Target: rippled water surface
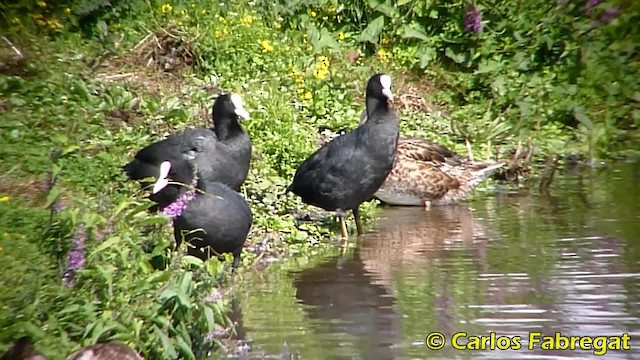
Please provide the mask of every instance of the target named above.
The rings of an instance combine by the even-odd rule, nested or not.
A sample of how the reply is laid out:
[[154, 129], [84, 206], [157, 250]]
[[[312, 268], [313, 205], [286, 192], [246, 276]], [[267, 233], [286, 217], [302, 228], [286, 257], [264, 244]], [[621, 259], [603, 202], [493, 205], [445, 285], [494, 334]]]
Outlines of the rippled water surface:
[[[548, 196], [530, 192], [511, 193], [498, 189], [473, 202], [447, 207], [435, 207], [428, 211], [421, 208], [385, 208], [369, 233], [359, 239], [351, 238], [358, 246], [347, 254], [304, 266], [305, 270], [292, 272], [281, 269], [246, 275], [248, 284], [239, 301], [239, 336], [246, 344], [250, 358], [282, 358], [283, 349], [304, 359], [528, 358], [541, 359], [594, 357], [592, 351], [527, 350], [529, 332], [586, 336], [618, 336], [628, 332], [631, 338], [629, 351], [608, 351], [604, 359], [640, 359], [640, 165], [619, 164], [605, 168], [559, 173]], [[450, 347], [450, 336], [458, 331], [474, 335], [520, 336], [523, 340], [521, 350], [460, 351]], [[443, 332], [449, 340], [444, 348], [437, 351], [425, 348], [425, 335], [433, 331]]]

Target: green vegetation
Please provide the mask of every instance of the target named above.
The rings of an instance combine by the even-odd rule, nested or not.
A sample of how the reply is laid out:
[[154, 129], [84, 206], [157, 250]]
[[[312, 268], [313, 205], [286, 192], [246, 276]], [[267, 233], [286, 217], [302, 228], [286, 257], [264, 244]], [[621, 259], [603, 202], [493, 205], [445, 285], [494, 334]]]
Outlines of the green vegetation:
[[[254, 153], [251, 172], [242, 190], [256, 215], [247, 248], [273, 256], [333, 251], [334, 224], [297, 223], [291, 212], [307, 211], [298, 198], [283, 193], [298, 164], [315, 149], [321, 131], [354, 128], [361, 110], [365, 81], [375, 71], [392, 73], [404, 134], [423, 136], [465, 153], [465, 139], [472, 143], [474, 156], [507, 158], [518, 142], [537, 146], [536, 159], [551, 153], [578, 153], [594, 158], [634, 155], [631, 144], [638, 141], [640, 86], [638, 82], [638, 3], [622, 1], [612, 16], [613, 3], [603, 2], [587, 11], [582, 0], [561, 5], [541, 0], [515, 6], [495, 1], [478, 2], [485, 24], [480, 32], [477, 12], [465, 32], [463, 21], [467, 3], [422, 1], [356, 1], [338, 5], [338, 1], [221, 2], [81, 0], [74, 3], [34, 1], [0, 5], [2, 37], [0, 41], [0, 143], [0, 265], [5, 270], [0, 285], [5, 290], [1, 296], [0, 320], [2, 349], [21, 334], [32, 334], [39, 348], [54, 360], [83, 345], [110, 338], [126, 341], [148, 358], [200, 358], [229, 334], [225, 301], [214, 295], [228, 284], [228, 266], [214, 261], [203, 264], [188, 257], [170, 257], [167, 270], [157, 271], [150, 265], [172, 240], [165, 218], [145, 213], [148, 203], [136, 185], [126, 181], [120, 168], [139, 148], [183, 127], [206, 124], [215, 92], [222, 90], [241, 93], [253, 118], [245, 125], [252, 138]], [[84, 269], [76, 271], [72, 287], [62, 284], [72, 243], [86, 248]], [[257, 253], [246, 251], [243, 268], [252, 266]], [[364, 209], [366, 221], [376, 204], [370, 203]]]

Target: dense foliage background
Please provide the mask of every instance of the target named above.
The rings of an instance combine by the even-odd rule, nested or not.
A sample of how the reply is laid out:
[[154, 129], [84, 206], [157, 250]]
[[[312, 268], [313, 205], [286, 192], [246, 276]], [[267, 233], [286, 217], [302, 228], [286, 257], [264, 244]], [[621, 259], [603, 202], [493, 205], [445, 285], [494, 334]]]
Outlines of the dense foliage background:
[[5, 347], [21, 334], [30, 334], [51, 358], [60, 358], [75, 348], [109, 338], [124, 340], [148, 358], [201, 358], [232, 332], [225, 314], [232, 287], [227, 280], [228, 268], [215, 261], [203, 264], [187, 257], [168, 257], [169, 267], [158, 271], [152, 266], [172, 239], [165, 219], [145, 213], [147, 203], [135, 184], [126, 182], [120, 168], [137, 149], [185, 126], [206, 124], [215, 92], [223, 90], [241, 93], [253, 118], [245, 124], [255, 149], [251, 172], [243, 189], [256, 215], [243, 266], [249, 269], [257, 256], [308, 255], [328, 244], [334, 225], [297, 223], [292, 213], [304, 208], [299, 200], [283, 192], [298, 164], [317, 147], [318, 137], [326, 130], [335, 131], [354, 127], [361, 108], [365, 82], [372, 73], [382, 70], [393, 75], [404, 134], [424, 136], [465, 154], [465, 140], [471, 144], [474, 157], [508, 159], [518, 144], [531, 144], [535, 161], [551, 154], [577, 154], [590, 160], [639, 155], [640, 93], [639, 75], [640, 14], [638, 1], [411, 1], [224, 1], [24, 1], [0, 4], [2, 36], [0, 66], [0, 159], [0, 265], [5, 271], [0, 287], [14, 290], [0, 294], [0, 343]]

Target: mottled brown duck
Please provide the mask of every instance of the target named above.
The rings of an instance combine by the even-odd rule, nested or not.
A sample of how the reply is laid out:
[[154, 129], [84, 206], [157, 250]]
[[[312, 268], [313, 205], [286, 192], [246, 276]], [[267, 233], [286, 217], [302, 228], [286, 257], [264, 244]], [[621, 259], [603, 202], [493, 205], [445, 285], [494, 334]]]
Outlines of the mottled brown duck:
[[[375, 194], [376, 198], [387, 204], [397, 206], [424, 206], [428, 208], [432, 205], [443, 205], [456, 203], [468, 196], [474, 188], [504, 164], [500, 162], [474, 162], [462, 157], [444, 146], [419, 138], [406, 137], [400, 136], [397, 148], [397, 154], [392, 171]], [[360, 118], [360, 125], [367, 122], [366, 111], [362, 111]]]

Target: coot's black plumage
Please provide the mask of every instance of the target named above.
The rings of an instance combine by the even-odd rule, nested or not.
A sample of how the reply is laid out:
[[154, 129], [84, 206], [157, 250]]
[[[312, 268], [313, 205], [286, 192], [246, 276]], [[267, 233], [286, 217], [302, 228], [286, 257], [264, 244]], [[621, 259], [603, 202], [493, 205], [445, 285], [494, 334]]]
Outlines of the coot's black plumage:
[[359, 205], [363, 202], [369, 200], [384, 182], [394, 163], [399, 132], [399, 121], [397, 115], [388, 102], [392, 100], [390, 76], [383, 74], [376, 74], [369, 79], [366, 91], [366, 107], [369, 120], [357, 128], [335, 138], [320, 148], [300, 165], [288, 190], [301, 197], [304, 202], [330, 211], [335, 211], [340, 221], [342, 237], [347, 236], [344, 220], [345, 210], [352, 210], [355, 216], [358, 235], [363, 233], [359, 215]]
[[234, 260], [233, 265], [234, 269], [239, 265], [242, 249], [252, 224], [252, 213], [246, 201], [241, 195], [224, 184], [203, 179], [198, 177], [199, 173], [189, 160], [178, 160], [171, 162], [164, 162], [161, 166], [160, 175], [152, 190], [154, 194], [163, 193], [170, 202], [161, 212], [173, 218], [174, 234], [178, 247], [183, 240], [189, 242], [188, 253], [203, 260], [226, 253], [233, 253]]
[[[242, 98], [236, 94], [221, 94], [215, 100], [212, 112], [214, 124], [214, 128], [191, 128], [177, 134], [171, 135], [142, 149], [135, 155], [135, 159], [123, 167], [130, 179], [139, 180], [149, 177], [158, 178], [161, 164], [165, 161], [188, 160], [193, 162], [197, 167], [201, 177], [205, 180], [219, 182], [228, 186], [238, 192], [241, 185], [247, 177], [251, 155], [251, 143], [248, 135], [238, 122], [238, 117], [248, 119], [249, 115], [243, 105]], [[158, 203], [161, 209], [167, 205], [166, 192], [161, 194], [155, 194], [151, 196], [152, 200]]]

